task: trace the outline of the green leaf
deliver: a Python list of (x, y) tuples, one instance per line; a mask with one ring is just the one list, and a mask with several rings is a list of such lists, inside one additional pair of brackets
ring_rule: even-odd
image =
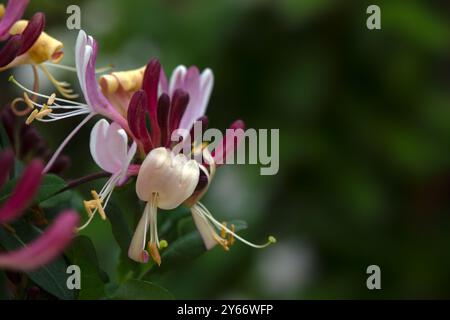
[(109, 220), (111, 224), (113, 235), (117, 242), (122, 252), (128, 252), (128, 247), (131, 242), (132, 236), (132, 231), (125, 218), (121, 210), (115, 203), (111, 201), (108, 206), (107, 215)]
[(40, 203), (50, 198), (56, 194), (57, 192), (61, 190), (67, 186), (67, 184), (63, 179), (58, 176), (51, 174), (45, 176), (41, 184), (37, 197), (36, 197), (34, 202), (36, 203)]
[(133, 300), (173, 300), (174, 296), (166, 289), (160, 286), (150, 282), (132, 279), (133, 280), (129, 280), (120, 286), (113, 296), (114, 299)]
[[(54, 196), (57, 192), (61, 190), (67, 186), (66, 182), (61, 178), (53, 174), (49, 174), (44, 177), (39, 189), (38, 193), (34, 200), (34, 203), (40, 203)], [(9, 198), (18, 182), (20, 180), (20, 176), (7, 182), (4, 187), (0, 195), (0, 203), (4, 201)]]
[(81, 289), (79, 290), (78, 299), (87, 300), (102, 298), (105, 294), (105, 283), (109, 280), (107, 276), (100, 268), (96, 252), (94, 246), (89, 238), (85, 236), (78, 236), (74, 241), (71, 247), (67, 252), (69, 259), (73, 265), (79, 266), (81, 271)]
[[(32, 281), (51, 294), (61, 299), (75, 299), (75, 292), (68, 289), (66, 285), (67, 277), (66, 271), (68, 266), (64, 259), (61, 257), (35, 271), (26, 273)], [(10, 251), (21, 248), (34, 239), (41, 235), (42, 231), (35, 227), (20, 221), (13, 224), (13, 228), (17, 231), (14, 235), (1, 228), (0, 229), (0, 243), (6, 250)]]

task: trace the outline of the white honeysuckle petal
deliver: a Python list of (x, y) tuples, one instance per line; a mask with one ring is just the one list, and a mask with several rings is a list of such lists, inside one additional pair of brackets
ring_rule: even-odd
[(149, 219), (151, 203), (147, 203), (142, 216), (135, 231), (131, 242), (129, 248), (128, 253), (128, 257), (133, 260), (139, 262), (144, 263), (148, 262), (149, 256), (145, 250), (147, 230), (149, 225), (150, 219)]
[(82, 30), (80, 30), (80, 31), (77, 38), (75, 49), (75, 61), (77, 73), (79, 79), (80, 85), (83, 91), (84, 85), (84, 77), (82, 77), (82, 66), (84, 63), (84, 55), (85, 47), (87, 42), (87, 38), (86, 33)]
[(199, 179), (199, 170), (198, 163), (194, 160), (189, 160), (182, 154), (174, 156), (171, 151), (164, 148), (158, 148), (152, 150), (147, 156), (141, 166), (136, 183), (136, 191), (139, 198), (144, 201), (149, 201), (153, 193), (158, 193), (158, 207), (167, 210), (175, 208), (184, 202), (194, 191)]
[(213, 236), (215, 232), (214, 228), (209, 222), (198, 210), (196, 205), (194, 205), (191, 209), (192, 216), (197, 229), (199, 232), (201, 236), (207, 250), (209, 250), (213, 248), (217, 243)]
[(99, 167), (106, 171), (108, 171), (104, 167), (103, 162), (104, 156), (100, 153), (102, 153), (104, 149), (100, 147), (103, 144), (107, 129), (108, 123), (105, 119), (100, 119), (94, 126), (91, 132), (90, 139), (90, 148), (91, 154), (94, 160)]
[(125, 178), (129, 164), (133, 158), (136, 151), (136, 145), (134, 142), (128, 151), (128, 138), (126, 132), (116, 123), (109, 124), (105, 119), (100, 119), (95, 125), (92, 130), (90, 140), (90, 149), (92, 157), (98, 166), (109, 173), (121, 175), (121, 180)]
[(128, 145), (128, 138), (126, 133), (118, 124), (113, 122), (113, 123), (109, 125), (106, 135), (106, 146), (110, 155), (110, 162), (114, 167), (114, 172), (118, 172), (122, 170), (122, 166), (127, 158)]

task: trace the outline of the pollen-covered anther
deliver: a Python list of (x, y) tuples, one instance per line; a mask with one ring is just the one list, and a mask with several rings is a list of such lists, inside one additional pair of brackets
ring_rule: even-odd
[(30, 114), (26, 120), (26, 124), (28, 125), (32, 123), (33, 121), (37, 119), (40, 120), (47, 116), (54, 111), (50, 108), (45, 104), (44, 104), (42, 108), (39, 111), (38, 109), (34, 109), (32, 113)]
[(229, 251), (229, 245), (228, 240), (221, 237), (216, 233), (214, 232), (212, 232), (212, 235), (213, 237), (216, 241), (225, 251)]
[(232, 232), (233, 233), (229, 233), (228, 242), (231, 247), (233, 245), (235, 241), (234, 237), (235, 231), (235, 226), (236, 225), (232, 224), (230, 229)]
[(91, 192), (93, 199), (91, 200), (83, 201), (85, 209), (89, 217), (93, 217), (94, 211), (92, 210), (97, 210), (103, 220), (106, 220), (106, 215), (104, 209), (102, 205), (103, 201), (102, 199), (95, 190), (92, 190)]
[(100, 215), (103, 220), (106, 220), (106, 214), (102, 205), (103, 201), (103, 200), (94, 189), (93, 191), (92, 189), (91, 194), (94, 199), (91, 201), (95, 201), (96, 205), (97, 208)]
[(222, 226), (223, 226), (221, 230), (221, 237), (224, 238), (225, 238), (227, 233), (226, 232), (227, 224), (226, 222), (222, 222)]
[(155, 244), (157, 243), (151, 242), (149, 240), (148, 245), (148, 249), (151, 256), (154, 262), (156, 262), (158, 265), (159, 267), (161, 264), (161, 258), (159, 253), (158, 246)]
[[(56, 94), (54, 93), (52, 93), (48, 99), (47, 104), (49, 106), (53, 105), (55, 102), (56, 98)], [(24, 94), (26, 94), (25, 92)]]

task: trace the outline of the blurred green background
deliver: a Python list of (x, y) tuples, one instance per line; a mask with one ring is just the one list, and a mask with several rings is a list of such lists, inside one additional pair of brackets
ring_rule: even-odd
[[(73, 49), (77, 32), (65, 29), (66, 6), (78, 3), (82, 13), (82, 27), (100, 42), (98, 67), (112, 63), (120, 70), (141, 67), (152, 57), (158, 56), (168, 73), (179, 64), (213, 68), (215, 85), (207, 113), (212, 127), (224, 129), (237, 118), (244, 119), (249, 128), (280, 128), (280, 172), (274, 176), (260, 176), (258, 165), (228, 166), (220, 169), (204, 202), (220, 220), (242, 218), (250, 227), (242, 234), (257, 242), (264, 242), (268, 234), (275, 234), (279, 243), (264, 250), (256, 250), (237, 243), (229, 253), (217, 248), (194, 261), (159, 276), (154, 281), (166, 287), (178, 298), (288, 298), (292, 299), (329, 298), (450, 298), (450, 210), (450, 3), (446, 1), (389, 0), (385, 1), (279, 0), (174, 0), (170, 1), (116, 0), (73, 1), (33, 0), (28, 12), (45, 11), (47, 18), (47, 31), (64, 42), (66, 55), (62, 63), (74, 66)], [(116, 271), (118, 248), (112, 237), (109, 224), (96, 219), (87, 231), (97, 247), (101, 266), (111, 274)], [(65, 152), (74, 160), (66, 175), (69, 180), (98, 170), (88, 152), (89, 127), (70, 143)], [(78, 120), (37, 126), (54, 149)], [(371, 4), (379, 4), (382, 14), (382, 31), (369, 31), (366, 27), (366, 8)], [(373, 264), (380, 265), (382, 290), (369, 291), (366, 287), (366, 267)], [(128, 215), (141, 216), (132, 196), (126, 190), (117, 192), (116, 201), (129, 210)], [(14, 87), (2, 85), (1, 105), (19, 93)], [(25, 82), (29, 81), (30, 69), (16, 70), (16, 77)], [(57, 71), (57, 77), (77, 83), (74, 74)], [(5, 84), (11, 72), (0, 73), (0, 81)], [(90, 188), (79, 188), (82, 194), (88, 198)]]

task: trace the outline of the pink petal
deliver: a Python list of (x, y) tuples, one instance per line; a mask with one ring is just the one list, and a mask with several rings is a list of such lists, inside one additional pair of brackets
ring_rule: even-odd
[(20, 19), (23, 15), (30, 0), (9, 0), (5, 11), (4, 15), (0, 21), (0, 41), (3, 41), (9, 37), (9, 32), (14, 23)]
[(198, 73), (198, 69), (191, 67), (186, 75), (185, 86), (186, 90), (189, 94), (190, 98), (190, 102), (180, 124), (180, 128), (190, 130), (196, 120), (205, 114), (206, 110), (212, 90), (214, 81), (212, 72), (210, 69), (206, 69), (200, 76)]
[(147, 128), (146, 122), (146, 118), (147, 96), (143, 90), (139, 90), (134, 93), (130, 101), (127, 112), (127, 118), (130, 130), (133, 134), (142, 144), (146, 152), (150, 151), (153, 147), (153, 143)]
[(163, 68), (161, 67), (160, 77), (159, 82), (159, 89), (158, 96), (159, 96), (164, 93), (167, 94), (168, 94), (169, 89), (167, 77), (165, 72)]
[(161, 135), (157, 115), (158, 91), (159, 80), (161, 73), (161, 67), (160, 62), (156, 59), (152, 59), (147, 65), (144, 75), (142, 88), (146, 94), (147, 98), (148, 112), (150, 118), (151, 130), (151, 134), (152, 140), (155, 145), (159, 145)]
[(16, 58), (19, 53), (20, 49), (22, 46), (22, 39), (21, 35), (15, 35), (8, 39), (8, 40), (4, 46), (0, 49), (0, 68), (7, 66)]
[(169, 97), (172, 97), (175, 90), (178, 89), (184, 89), (185, 75), (186, 77), (187, 70), (185, 66), (181, 65), (174, 70), (170, 80), (169, 91)]
[(215, 162), (218, 166), (226, 163), (227, 158), (232, 156), (244, 137), (245, 124), (242, 120), (238, 120), (233, 123), (227, 131), (223, 139), (213, 151), (212, 155)]
[(21, 33), (23, 43), (20, 51), (19, 55), (24, 53), (30, 49), (38, 39), (42, 32), (45, 26), (45, 14), (38, 12), (32, 17), (24, 31)]
[(0, 254), (0, 268), (4, 268), (17, 271), (29, 271), (34, 270), (50, 262), (60, 255), (63, 251), (71, 242), (75, 234), (75, 229), (79, 221), (79, 216), (74, 210), (67, 210), (58, 215), (54, 222), (52, 224), (41, 236), (25, 247), (8, 253)]
[(0, 224), (9, 222), (19, 217), (24, 209), (30, 204), (37, 192), (42, 179), (42, 173), (44, 168), (43, 163), (39, 160), (33, 160), (25, 169), (11, 196), (3, 205), (0, 209)]

